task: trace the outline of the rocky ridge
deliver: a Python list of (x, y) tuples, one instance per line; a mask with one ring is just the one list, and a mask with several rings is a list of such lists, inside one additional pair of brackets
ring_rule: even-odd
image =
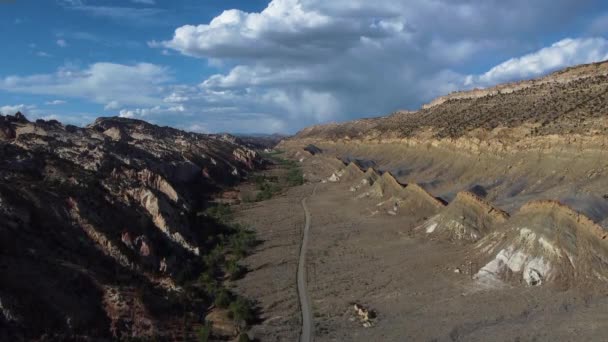
[(508, 214), (500, 209), (496, 208), (489, 203), (473, 193), (466, 191), (458, 193), (456, 197), (446, 208), (437, 215), (428, 220), (422, 227), (425, 233), (440, 236), (447, 239), (454, 240), (476, 241), (494, 230), (499, 225), (504, 222), (509, 218)]
[(458, 269), (471, 269), (474, 273), (474, 279), (483, 287), (501, 287), (508, 283), (524, 284), (530, 286), (549, 285), (563, 288), (587, 286), (595, 286), (608, 281), (608, 232), (591, 218), (564, 204), (553, 200), (533, 200), (526, 203), (512, 216), (473, 192), (462, 191), (447, 205), (416, 183), (401, 185), (389, 171), (380, 174), (370, 167), (366, 172), (353, 172), (354, 162), (333, 173), (332, 177), (347, 174), (359, 174), (359, 176), (335, 180), (350, 186), (350, 191), (361, 193), (354, 198), (381, 201), (374, 205), (388, 215), (404, 214), (411, 218), (421, 218), (425, 222), (414, 230), (429, 235), (452, 241), (475, 242), (471, 247), (473, 254), (472, 262)]
[[(602, 161), (608, 157), (608, 115), (605, 110), (608, 106), (608, 61), (570, 68), (537, 79), (452, 94), (438, 99), (414, 112), (396, 112), (388, 116), (306, 128), (293, 137), (282, 142), (278, 148), (289, 150), (315, 145), (327, 156), (360, 161), (385, 171), (381, 176), (375, 172), (352, 182), (350, 190), (362, 198), (375, 198), (382, 211), (390, 215), (403, 214), (426, 221), (418, 228), (425, 234), (449, 240), (469, 243), (478, 268), (468, 265), (480, 283), (520, 282), (529, 285), (553, 284), (567, 287), (606, 281), (605, 270), (608, 264), (605, 236), (608, 219), (608, 164)], [(425, 198), (440, 198), (450, 203), (447, 207), (424, 211), (416, 207)], [(403, 192), (415, 185), (429, 195), (416, 198)], [(408, 184), (404, 189), (395, 188), (386, 175), (392, 176), (397, 184)]]
[(153, 125), (143, 121), (117, 118), (99, 118), (92, 124), (83, 128), (42, 120), (31, 122), (21, 114), (0, 116), (0, 262), (4, 275), (0, 281), (0, 300), (3, 309), (0, 318), (0, 339), (21, 337), (36, 338), (46, 334), (50, 339), (77, 336), (98, 338), (161, 337), (176, 333), (176, 313), (183, 309), (173, 298), (180, 296), (180, 280), (192, 277), (200, 266), (200, 258), (211, 246), (215, 223), (197, 215), (216, 192), (235, 184), (260, 164), (261, 160), (254, 151), (225, 136), (203, 135)]

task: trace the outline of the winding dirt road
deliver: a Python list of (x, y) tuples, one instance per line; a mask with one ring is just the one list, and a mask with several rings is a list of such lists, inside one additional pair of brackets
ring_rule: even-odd
[[(312, 342), (314, 334), (312, 315), (312, 310), (310, 302), (310, 298), (308, 294), (307, 287), (306, 257), (310, 226), (311, 216), (306, 203), (307, 198), (302, 199), (302, 206), (304, 210), (306, 219), (305, 220), (305, 224), (301, 246), (297, 274), (297, 285), (302, 316), (302, 326), (300, 338), (300, 342)], [(313, 196), (316, 191), (316, 185), (312, 194)]]

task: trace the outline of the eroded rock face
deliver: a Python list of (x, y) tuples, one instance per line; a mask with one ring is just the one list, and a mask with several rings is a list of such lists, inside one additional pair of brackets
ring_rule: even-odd
[(192, 218), (207, 196), (237, 182), (260, 163), (256, 153), (228, 137), (196, 134), (152, 125), (142, 121), (117, 118), (101, 118), (88, 127), (64, 126), (55, 121), (29, 122), (22, 114), (0, 117), (0, 259), (3, 275), (0, 280), (0, 317), (12, 339), (35, 339), (51, 330), (57, 339), (81, 336), (110, 340), (128, 336), (148, 337), (170, 335), (180, 324), (173, 321), (176, 316), (168, 313), (167, 292), (179, 290), (173, 279), (185, 264), (200, 262), (200, 247), (205, 240), (204, 229)]
[(478, 240), (497, 229), (499, 225), (503, 223), (508, 219), (509, 215), (505, 212), (493, 206), (471, 192), (459, 192), (456, 197), (446, 208), (437, 215), (428, 220), (422, 227), (426, 234), (436, 235), (451, 240), (460, 240), (474, 242)]
[(498, 230), (488, 235), (475, 246), (481, 267), (474, 278), (484, 285), (495, 285), (504, 282), (512, 281), (532, 286), (551, 284), (561, 287), (580, 286), (596, 281), (604, 282), (608, 280), (608, 233), (589, 218), (558, 202), (552, 201), (535, 201), (527, 204)]

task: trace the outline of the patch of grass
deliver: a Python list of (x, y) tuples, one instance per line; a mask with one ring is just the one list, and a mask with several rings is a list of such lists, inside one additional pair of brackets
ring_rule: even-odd
[(298, 186), (304, 184), (304, 179), (302, 171), (299, 167), (296, 166), (289, 169), (288, 173), (286, 177), (287, 183), (291, 186)]
[(285, 153), (285, 151), (279, 150), (273, 150), (275, 151), (267, 152), (261, 152), (260, 154), (263, 158), (268, 159), (274, 160), (280, 155)]
[(261, 184), (257, 189), (261, 191), (256, 195), (256, 201), (262, 201), (270, 199), (276, 194), (280, 192), (282, 190), (281, 186), (277, 183), (274, 183), (266, 181), (265, 182)]

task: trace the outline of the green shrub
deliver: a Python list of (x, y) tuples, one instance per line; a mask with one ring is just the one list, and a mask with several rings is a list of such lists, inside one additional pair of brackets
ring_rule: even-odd
[(287, 178), (287, 183), (291, 186), (296, 186), (304, 184), (304, 179), (302, 171), (299, 168), (295, 167), (296, 168), (292, 168), (288, 171)]
[(277, 193), (281, 191), (281, 188), (279, 184), (267, 182), (263, 182), (257, 189), (261, 191), (256, 195), (256, 201), (262, 201), (267, 200), (271, 198)]
[(207, 293), (208, 294), (212, 295), (216, 293), (219, 287), (219, 285), (217, 281), (213, 276), (213, 275), (207, 272), (205, 272), (200, 275), (198, 279), (199, 284), (203, 286), (203, 287)]
[(249, 230), (239, 227), (237, 232), (235, 234), (231, 235), (228, 241), (228, 246), (234, 255), (239, 259), (245, 257), (252, 248), (255, 247), (257, 241), (255, 237), (255, 233), (253, 231)]
[(237, 260), (231, 260), (227, 262), (226, 269), (230, 276), (231, 281), (232, 280), (237, 280), (243, 277), (243, 275), (247, 272), (246, 268), (238, 263)]
[(229, 205), (224, 204), (220, 204), (215, 206), (207, 208), (204, 212), (205, 216), (212, 218), (221, 223), (225, 223), (230, 221), (233, 216), (233, 212)]
[(214, 303), (217, 307), (221, 308), (225, 308), (229, 307), (232, 303), (231, 304), (232, 297), (231, 293), (227, 290), (222, 288), (217, 291), (216, 296)]
[(222, 244), (218, 244), (216, 247), (211, 250), (208, 254), (203, 257), (203, 260), (207, 269), (215, 269), (218, 265), (222, 264), (225, 259), (224, 253), (225, 253), (224, 249)]
[(254, 319), (254, 314), (253, 305), (250, 301), (246, 299), (238, 296), (235, 300), (230, 303), (229, 308), (229, 314), (235, 321), (249, 323)]

